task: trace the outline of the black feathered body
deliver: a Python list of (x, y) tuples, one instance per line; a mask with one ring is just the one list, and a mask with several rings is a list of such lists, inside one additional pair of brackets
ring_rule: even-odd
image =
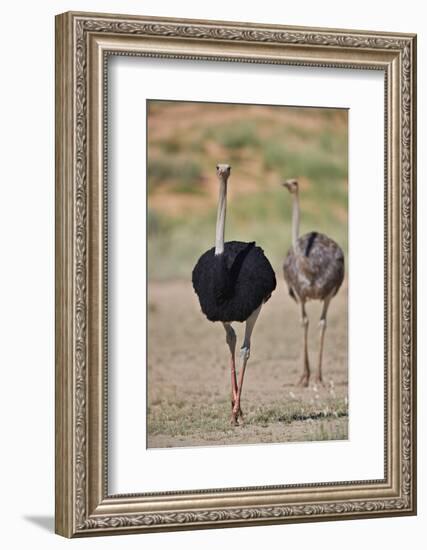
[(267, 301), (276, 287), (276, 278), (270, 263), (264, 254), (262, 249), (253, 242), (249, 243), (237, 241), (232, 241), (224, 243), (224, 250), (222, 254), (216, 255), (214, 247), (203, 254), (199, 259), (193, 271), (192, 276), (193, 287), (199, 299), (202, 311), (210, 321), (234, 322), (232, 321), (244, 322), (262, 304)]
[(304, 302), (308, 300), (322, 300), (335, 295), (338, 291), (344, 279), (344, 255), (342, 250), (335, 241), (323, 234), (315, 232), (311, 232), (300, 237), (297, 241), (297, 252), (291, 247), (286, 257), (283, 268), (284, 274), (291, 296), (295, 299)]

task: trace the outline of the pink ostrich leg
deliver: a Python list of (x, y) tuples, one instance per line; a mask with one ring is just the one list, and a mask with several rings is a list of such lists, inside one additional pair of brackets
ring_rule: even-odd
[(238, 425), (238, 420), (240, 416), (243, 421), (243, 416), (240, 405), (241, 396), (245, 371), (250, 354), (250, 344), (252, 332), (261, 309), (260, 305), (249, 317), (246, 322), (244, 341), (241, 350), (241, 364), (239, 376), (237, 396), (233, 408), (231, 421), (233, 425)]
[(230, 358), (231, 380), (231, 405), (233, 409), (237, 396), (238, 390), (236, 369), (235, 360), (236, 336), (235, 332), (230, 323), (223, 323), (226, 333), (226, 341), (229, 347), (230, 351)]

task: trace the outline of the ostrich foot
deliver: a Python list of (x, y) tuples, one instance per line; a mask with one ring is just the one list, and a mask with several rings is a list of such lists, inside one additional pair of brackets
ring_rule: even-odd
[[(244, 417), (243, 412), (240, 407), (236, 410), (235, 411), (234, 404), (233, 405), (231, 420), (231, 425), (236, 426), (243, 424), (244, 420)], [(240, 418), (240, 423), (239, 421)]]
[(298, 382), (297, 385), (303, 387), (308, 387), (309, 383), (309, 379), (310, 377), (309, 373), (303, 373)]
[(244, 418), (244, 414), (240, 406), (239, 407), (235, 412), (235, 400), (233, 399), (232, 398), (231, 403), (232, 414), (235, 414), (236, 418)]
[(318, 374), (316, 374), (315, 377), (315, 384), (320, 386), (320, 387), (324, 388), (326, 387), (324, 382), (323, 381), (322, 376)]
[(231, 425), (236, 427), (237, 426), (242, 425), (243, 421), (243, 416), (241, 416), (240, 421), (239, 423), (239, 418), (240, 414), (237, 412), (236, 414), (233, 410), (232, 414), (230, 424), (231, 422)]

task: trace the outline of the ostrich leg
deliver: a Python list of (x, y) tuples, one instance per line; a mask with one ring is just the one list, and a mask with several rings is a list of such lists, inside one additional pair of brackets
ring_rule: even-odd
[(241, 363), (239, 371), (238, 391), (232, 412), (232, 417), (231, 421), (233, 425), (238, 425), (238, 419), (240, 416), (243, 420), (243, 415), (240, 406), (240, 402), (243, 383), (246, 366), (250, 355), (251, 335), (262, 306), (259, 306), (250, 316), (246, 321), (244, 341), (240, 351)]
[(223, 323), (224, 328), (226, 332), (226, 341), (230, 350), (230, 357), (231, 379), (231, 389), (232, 387), (231, 396), (231, 406), (233, 410), (237, 395), (237, 380), (235, 362), (236, 334), (230, 323)]
[(317, 372), (315, 378), (316, 382), (323, 385), (322, 374), (322, 360), (324, 343), (324, 339), (327, 323), (327, 313), (331, 298), (330, 296), (323, 301), (323, 307), (319, 324), (320, 332), (320, 344), (318, 362)]
[(307, 387), (309, 383), (310, 374), (310, 370), (308, 352), (308, 336), (309, 320), (306, 311), (305, 307), (305, 303), (303, 300), (301, 303), (301, 322), (304, 332), (304, 336), (303, 363), (303, 373), (299, 380), (298, 385), (305, 387)]

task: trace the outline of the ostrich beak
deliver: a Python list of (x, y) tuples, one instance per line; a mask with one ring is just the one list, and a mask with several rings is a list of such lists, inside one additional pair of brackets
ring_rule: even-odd
[(290, 193), (294, 193), (298, 190), (297, 189), (298, 184), (296, 179), (289, 179), (282, 183), (282, 184)]
[(228, 178), (230, 174), (231, 170), (231, 166), (227, 164), (218, 164), (216, 168), (218, 176), (221, 178)]

